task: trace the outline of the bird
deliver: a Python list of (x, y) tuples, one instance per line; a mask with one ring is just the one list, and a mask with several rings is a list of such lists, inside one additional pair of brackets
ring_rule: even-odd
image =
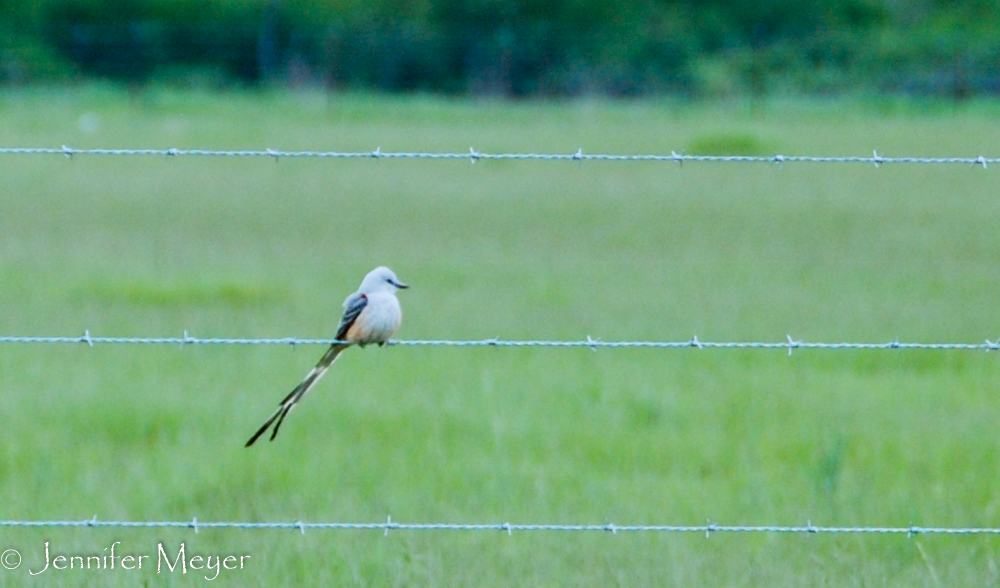
[(401, 326), (402, 312), (395, 292), (410, 287), (399, 280), (392, 270), (383, 265), (369, 272), (362, 281), (357, 291), (346, 298), (343, 304), (344, 311), (336, 333), (335, 340), (317, 364), (305, 377), (281, 402), (275, 411), (246, 443), (244, 447), (250, 447), (273, 424), (270, 440), (274, 440), (284, 419), (292, 409), (326, 372), (343, 351), (354, 345), (361, 347), (374, 343), (383, 346)]

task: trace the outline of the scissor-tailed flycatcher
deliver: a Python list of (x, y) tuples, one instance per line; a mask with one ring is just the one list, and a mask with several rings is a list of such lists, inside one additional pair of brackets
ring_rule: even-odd
[(326, 353), (304, 379), (280, 404), (278, 408), (246, 443), (246, 448), (251, 445), (274, 423), (270, 441), (275, 438), (284, 419), (290, 411), (327, 371), (342, 351), (355, 344), (362, 347), (371, 343), (384, 344), (400, 328), (402, 313), (395, 291), (409, 286), (398, 280), (395, 274), (388, 267), (378, 267), (367, 274), (356, 292), (347, 297), (343, 304), (344, 310), (335, 338), (344, 343), (333, 343)]

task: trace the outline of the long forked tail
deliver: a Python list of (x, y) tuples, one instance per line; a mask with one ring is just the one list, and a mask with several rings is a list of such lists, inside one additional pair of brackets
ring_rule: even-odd
[(285, 397), (274, 412), (248, 441), (244, 447), (249, 447), (273, 424), (275, 424), (269, 440), (274, 440), (283, 421), (290, 411), (327, 371), (342, 351), (350, 346), (345, 344), (333, 344), (318, 363), (296, 387), (293, 391)]

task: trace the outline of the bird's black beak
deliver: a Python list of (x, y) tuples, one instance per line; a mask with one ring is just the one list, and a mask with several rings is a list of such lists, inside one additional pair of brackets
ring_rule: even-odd
[(395, 286), (400, 289), (405, 289), (409, 288), (409, 285), (398, 281), (392, 281), (391, 283)]

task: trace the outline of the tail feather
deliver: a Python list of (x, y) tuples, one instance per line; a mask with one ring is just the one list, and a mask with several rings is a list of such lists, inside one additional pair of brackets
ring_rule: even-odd
[(342, 351), (350, 345), (334, 344), (328, 350), (318, 363), (301, 382), (282, 401), (279, 406), (248, 441), (244, 447), (249, 447), (266, 431), (274, 424), (270, 440), (274, 440), (283, 421), (291, 410), (327, 371)]

